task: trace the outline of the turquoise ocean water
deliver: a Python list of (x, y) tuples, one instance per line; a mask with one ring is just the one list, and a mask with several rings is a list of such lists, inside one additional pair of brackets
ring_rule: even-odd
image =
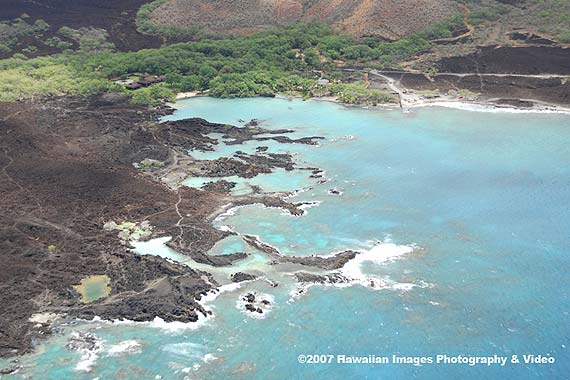
[[(326, 102), (258, 98), (225, 100), (200, 97), (178, 102), (179, 109), (170, 119), (200, 116), (210, 121), (239, 125), (238, 120), (261, 119), (265, 128), (295, 128), (291, 137), (324, 136), (319, 146), (287, 145), (271, 142), (252, 142), (233, 146), (220, 143), (215, 152), (192, 152), (203, 160), (232, 155), (237, 150), (253, 153), (258, 146), (268, 146), (270, 152), (291, 152), (299, 166), (321, 167), (329, 181), (321, 185), (306, 171), (280, 172), (238, 182), (236, 194), (248, 193), (250, 183), (269, 191), (304, 189), (289, 200), (314, 203), (303, 217), (293, 217), (279, 210), (254, 205), (240, 208), (214, 222), (219, 227), (254, 235), (288, 255), (330, 254), (345, 249), (365, 250), (367, 259), (350, 265), (342, 272), (358, 280), (351, 286), (312, 286), (298, 296), (299, 287), (290, 274), (300, 267), (272, 266), (264, 255), (246, 246), (237, 236), (218, 243), (212, 253), (220, 254), (244, 250), (252, 255), (235, 267), (213, 271), (217, 279), (227, 284), (228, 275), (238, 270), (264, 274), (264, 278), (280, 284), (274, 289), (264, 279), (236, 288), (226, 284), (225, 291), (207, 304), (216, 316), (188, 327), (157, 322), (144, 324), (74, 323), (39, 347), (38, 352), (20, 359), (25, 368), (7, 378), (68, 379), (405, 379), (568, 379), (570, 375), (570, 275), (570, 115), (486, 112), (430, 107), (403, 113), (399, 110), (363, 110)], [(312, 354), (398, 356), (470, 355), (475, 356), (507, 356), (510, 362), (505, 366), (427, 364), (422, 366), (399, 364), (299, 364), (298, 356)], [(71, 333), (88, 330), (102, 341), (97, 353), (73, 352), (64, 348)], [(252, 290), (271, 300), (272, 308), (260, 319), (243, 312), (239, 296)], [(162, 239), (136, 245), (138, 253), (163, 255), (196, 266), (192, 261), (166, 248)], [(538, 354), (555, 358), (555, 364), (511, 364), (511, 355)], [(198, 186), (208, 179), (188, 179), (187, 186)], [(330, 195), (329, 189), (338, 189), (341, 195)], [(373, 280), (375, 288), (364, 286)]]

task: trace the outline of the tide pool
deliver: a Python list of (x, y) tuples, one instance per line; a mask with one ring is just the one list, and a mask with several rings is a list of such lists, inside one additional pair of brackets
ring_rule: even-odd
[[(169, 325), (157, 321), (144, 324), (91, 322), (63, 326), (63, 332), (41, 345), (37, 353), (21, 358), (22, 368), (18, 374), (1, 377), (8, 379), (158, 379), (312, 379), (567, 379), (570, 373), (570, 276), (570, 119), (566, 114), (483, 112), (429, 107), (403, 113), (398, 110), (366, 110), (325, 102), (260, 98), (227, 100), (199, 97), (177, 102), (178, 111), (167, 119), (201, 117), (213, 122), (238, 124), (238, 120), (260, 119), (262, 128), (296, 130), (289, 137), (324, 136), (318, 146), (280, 144), (274, 141), (250, 142), (245, 146), (220, 144), (214, 152), (189, 152), (203, 160), (231, 155), (238, 150), (254, 153), (256, 146), (267, 146), (270, 152), (292, 152), (299, 167), (318, 167), (324, 170), (325, 184), (309, 178), (310, 171), (277, 172), (250, 180), (267, 191), (304, 189), (288, 200), (314, 203), (302, 217), (294, 217), (281, 210), (254, 205), (239, 208), (215, 221), (216, 226), (259, 237), (261, 241), (274, 246), (284, 255), (328, 255), (348, 248), (367, 252), (365, 258), (342, 269), (381, 282), (386, 285), (373, 289), (355, 283), (351, 286), (311, 286), (299, 297), (292, 267), (274, 268), (264, 254), (244, 244), (237, 236), (226, 239), (215, 245), (212, 255), (243, 251), (252, 255), (232, 268), (214, 269), (199, 265), (162, 245), (166, 239), (136, 244), (140, 254), (157, 254), (211, 272), (227, 284), (217, 298), (206, 303), (215, 315), (192, 326)], [(431, 357), (438, 355), (508, 356), (507, 365), (423, 364), (337, 364), (335, 355)], [(89, 330), (102, 341), (102, 349), (90, 358), (64, 348), (70, 333)], [(239, 305), (242, 294), (252, 291), (271, 299), (271, 311), (255, 319)], [(258, 273), (262, 279), (237, 286), (229, 285), (229, 274), (239, 271)], [(299, 364), (298, 355), (333, 354), (335, 362), (324, 364)], [(527, 353), (556, 358), (554, 364), (525, 364), (521, 358)], [(92, 358), (91, 372), (78, 369), (78, 363)], [(518, 355), (522, 363), (512, 364), (512, 355)]]

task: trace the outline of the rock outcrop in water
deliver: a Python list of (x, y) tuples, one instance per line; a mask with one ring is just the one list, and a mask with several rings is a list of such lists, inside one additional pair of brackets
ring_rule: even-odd
[(242, 235), (243, 240), (252, 247), (265, 253), (274, 260), (273, 263), (276, 264), (284, 263), (295, 264), (326, 270), (332, 270), (341, 268), (349, 261), (355, 258), (358, 252), (349, 250), (337, 253), (331, 256), (319, 256), (315, 255), (307, 256), (287, 256), (280, 253), (278, 249), (264, 242), (260, 241), (258, 237), (250, 235)]
[(358, 253), (359, 252), (348, 250), (336, 254), (332, 256), (283, 256), (278, 262), (285, 263), (290, 263), (317, 268), (325, 270), (332, 270), (341, 268), (349, 261), (355, 258)]
[(230, 278), (232, 282), (237, 283), (247, 281), (252, 281), (257, 279), (257, 276), (255, 275), (250, 274), (241, 272), (238, 272), (231, 275)]
[(240, 297), (243, 305), (244, 310), (250, 313), (261, 315), (271, 309), (272, 304), (270, 300), (269, 300), (267, 296), (260, 295), (254, 292), (250, 292), (245, 294)]
[(349, 283), (351, 280), (339, 273), (333, 273), (320, 275), (306, 272), (296, 272), (295, 275), (296, 280), (301, 283), (306, 284), (322, 284), (320, 285), (332, 284)]

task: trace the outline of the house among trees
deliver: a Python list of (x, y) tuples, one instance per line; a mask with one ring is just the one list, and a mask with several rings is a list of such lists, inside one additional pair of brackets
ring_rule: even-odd
[(127, 84), (126, 88), (130, 90), (134, 90), (149, 86), (153, 84), (159, 83), (164, 81), (164, 77), (163, 76), (151, 75), (146, 74), (140, 79)]

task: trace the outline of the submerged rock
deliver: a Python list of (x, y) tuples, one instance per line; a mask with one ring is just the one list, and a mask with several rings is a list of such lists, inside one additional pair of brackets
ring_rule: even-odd
[(255, 127), (259, 125), (260, 123), (261, 122), (257, 119), (252, 119), (244, 125), (247, 127)]
[(82, 350), (90, 351), (94, 351), (101, 347), (101, 342), (99, 338), (95, 335), (91, 333), (87, 332), (80, 332), (72, 335), (66, 347), (68, 350), (77, 351), (84, 351)]
[(19, 366), (10, 366), (12, 367), (8, 367), (0, 369), (0, 375), (8, 375), (16, 373), (21, 367)]

